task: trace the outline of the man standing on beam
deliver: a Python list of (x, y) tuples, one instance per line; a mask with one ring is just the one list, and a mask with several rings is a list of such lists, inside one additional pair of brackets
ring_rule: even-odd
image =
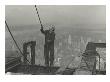
[(45, 64), (47, 67), (52, 67), (54, 62), (54, 43), (55, 37), (55, 33), (54, 30), (55, 32), (55, 27), (54, 26), (50, 26), (52, 27), (48, 30), (44, 30), (43, 27), (40, 17), (38, 11), (36, 4), (35, 7), (39, 20), (41, 27), (41, 31), (45, 36), (45, 41), (44, 50)]
[(52, 27), (48, 29), (50, 30), (44, 30), (42, 25), (40, 31), (41, 29), (41, 33), (42, 33), (45, 35), (45, 39), (44, 50), (45, 64), (47, 67), (51, 67), (55, 65), (53, 65), (54, 61), (54, 47), (55, 33), (55, 27), (54, 26), (50, 26)]

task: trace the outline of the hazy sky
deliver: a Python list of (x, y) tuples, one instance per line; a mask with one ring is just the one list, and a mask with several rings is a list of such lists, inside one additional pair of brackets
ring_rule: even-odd
[[(82, 6), (78, 5), (74, 6), (76, 5), (62, 6), (57, 6), (53, 5), (55, 6), (37, 6), (39, 11), (40, 16), (43, 24), (53, 24), (58, 27), (64, 27), (62, 26), (71, 27), (73, 26), (74, 27), (78, 25), (81, 26), (85, 27), (88, 26), (92, 26), (93, 24), (94, 28), (98, 27), (96, 28), (105, 28), (106, 20), (106, 6), (102, 5), (103, 6), (99, 5), (101, 6), (95, 5), (93, 5), (89, 6), (91, 5)], [(17, 5), (13, 6), (6, 6), (5, 15), (6, 15), (6, 19), (8, 23), (9, 24), (13, 26), (32, 25), (40, 24), (39, 23), (38, 18), (36, 13), (34, 5), (27, 6), (19, 5), (15, 6)]]

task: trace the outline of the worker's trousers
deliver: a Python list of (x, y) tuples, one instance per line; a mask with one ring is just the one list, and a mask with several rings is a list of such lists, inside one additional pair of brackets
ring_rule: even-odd
[(44, 53), (45, 61), (45, 65), (48, 67), (52, 67), (54, 62), (54, 43), (50, 43), (52, 44), (45, 44), (44, 47)]

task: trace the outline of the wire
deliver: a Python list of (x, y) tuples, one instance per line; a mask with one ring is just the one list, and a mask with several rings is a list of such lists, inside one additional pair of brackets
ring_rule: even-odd
[(37, 6), (35, 4), (35, 7), (38, 17), (41, 27), (43, 27), (40, 17)]
[[(8, 30), (13, 40), (19, 51), (22, 55), (23, 57), (23, 54), (17, 43), (12, 34), (6, 21), (5, 19), (5, 23)], [(30, 63), (27, 59), (25, 60), (29, 63)]]

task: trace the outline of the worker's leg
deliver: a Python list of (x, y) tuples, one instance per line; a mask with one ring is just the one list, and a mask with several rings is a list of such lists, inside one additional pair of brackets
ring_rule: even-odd
[(48, 45), (44, 45), (44, 51), (45, 63), (46, 66), (49, 67), (49, 52)]
[(92, 73), (92, 75), (96, 75), (96, 58), (94, 58), (94, 63)]
[(53, 66), (54, 60), (54, 44), (50, 45), (50, 66)]

